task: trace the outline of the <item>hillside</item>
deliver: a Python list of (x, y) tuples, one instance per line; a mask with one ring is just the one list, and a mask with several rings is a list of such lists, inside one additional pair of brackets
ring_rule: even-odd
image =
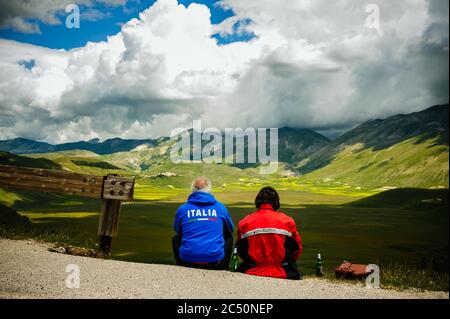
[(47, 158), (43, 158), (37, 157), (38, 158), (33, 158), (22, 156), (20, 156), (6, 152), (0, 151), (0, 165), (5, 165), (18, 166), (35, 168), (52, 169), (61, 169), (61, 166), (57, 164), (53, 161)]
[(440, 188), (449, 188), (449, 146), (437, 145), (434, 139), (419, 143), (417, 138), (396, 144), (388, 148), (376, 151), (372, 148), (368, 149), (362, 144), (357, 144), (350, 146), (345, 146), (343, 150), (336, 154), (330, 163), (309, 173), (302, 177), (305, 180), (328, 184), (332, 183), (343, 184), (354, 187), (387, 189), (399, 187)]
[(354, 129), (333, 141), (304, 161), (297, 164), (298, 171), (302, 173), (305, 180), (323, 183), (335, 183), (348, 185), (353, 187), (374, 188), (388, 189), (394, 187), (448, 188), (449, 184), (448, 105), (433, 107), (424, 111), (407, 115), (398, 115), (387, 119), (368, 122)]
[(21, 157), (36, 158), (45, 158), (51, 161), (63, 169), (75, 172), (102, 175), (106, 175), (110, 173), (124, 175), (134, 175), (135, 173), (126, 167), (118, 164), (114, 164), (110, 162), (103, 156), (90, 151), (80, 150), (72, 150), (68, 151), (55, 152), (40, 154), (28, 154)]
[(295, 163), (304, 159), (307, 158), (327, 145), (330, 141), (328, 138), (312, 130), (285, 128), (281, 128), (278, 133), (279, 137), (279, 161), (290, 164)]
[(433, 141), (433, 145), (441, 145), (449, 147), (449, 106), (447, 105), (434, 106), (423, 111), (404, 115), (398, 115), (382, 120), (380, 119), (367, 122), (353, 129), (329, 143), (323, 148), (311, 156), (306, 163), (298, 163), (298, 169), (303, 173), (307, 173), (326, 166), (331, 163), (335, 157), (349, 146), (362, 145), (361, 150), (372, 149), (374, 152), (383, 150), (405, 141), (415, 139), (414, 145), (420, 144), (427, 141)]

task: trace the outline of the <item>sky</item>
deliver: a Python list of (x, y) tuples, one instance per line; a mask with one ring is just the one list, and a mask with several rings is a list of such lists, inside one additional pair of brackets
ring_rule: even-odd
[[(203, 128), (255, 128), (286, 127), (314, 129), (332, 138), (368, 120), (422, 110), (433, 105), (449, 103), (448, 0), (280, 0), (196, 0), (71, 0), (20, 0), (12, 1), (0, 0), (0, 140), (21, 137), (53, 143), (59, 143), (97, 138), (153, 138), (169, 135), (175, 128), (191, 126), (193, 120), (202, 119)], [(68, 28), (66, 20), (73, 21), (72, 9), (66, 12), (67, 5), (77, 3), (80, 14), (80, 28)]]
[[(27, 1), (4, 1), (0, 6), (3, 16), (0, 13), (0, 38), (9, 39), (55, 49), (70, 49), (85, 46), (88, 41), (93, 42), (106, 41), (108, 36), (116, 34), (121, 31), (121, 26), (133, 18), (138, 18), (140, 12), (154, 4), (156, 0), (141, 0), (127, 1), (123, 0), (89, 1), (59, 1), (60, 6), (50, 3), (41, 9), (33, 8), (28, 10), (32, 12), (27, 15), (20, 4)], [(187, 6), (194, 2), (208, 6), (211, 13), (211, 24), (217, 24), (234, 15), (232, 8), (224, 8), (217, 4), (217, 0), (180, 0), (179, 3)], [(68, 29), (65, 24), (67, 14), (65, 10), (66, 6), (72, 3), (78, 3), (80, 10), (80, 28)], [(217, 33), (214, 37), (222, 44), (244, 39), (233, 37), (221, 37)], [(50, 14), (54, 22), (44, 17)], [(23, 10), (21, 16), (18, 10)], [(8, 12), (12, 13), (9, 17)]]

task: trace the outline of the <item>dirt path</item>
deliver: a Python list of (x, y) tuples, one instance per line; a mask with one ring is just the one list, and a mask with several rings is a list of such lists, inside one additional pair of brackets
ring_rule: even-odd
[[(218, 272), (181, 268), (173, 266), (133, 263), (108, 260), (101, 260), (60, 254), (47, 251), (49, 246), (31, 241), (0, 239), (0, 298), (187, 298), (305, 298), (450, 298), (447, 292), (432, 292), (400, 291), (377, 289), (369, 289), (361, 285), (347, 284), (314, 279), (308, 279), (301, 281), (290, 281), (256, 277), (222, 271)], [(80, 270), (80, 288), (66, 288), (66, 266), (70, 264), (77, 264)]]

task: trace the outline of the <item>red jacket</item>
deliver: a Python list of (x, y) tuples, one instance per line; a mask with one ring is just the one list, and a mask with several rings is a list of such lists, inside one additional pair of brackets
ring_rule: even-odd
[(302, 252), (302, 247), (301, 238), (296, 228), (296, 225), (293, 219), (283, 213), (275, 211), (270, 204), (263, 204), (257, 211), (249, 215), (239, 222), (237, 243), (238, 253), (243, 261), (238, 270), (253, 275), (279, 278), (300, 279), (300, 274), (295, 262), (300, 256)]

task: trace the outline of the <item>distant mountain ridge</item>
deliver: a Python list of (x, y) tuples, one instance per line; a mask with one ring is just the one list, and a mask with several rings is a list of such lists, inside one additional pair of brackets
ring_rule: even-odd
[[(337, 138), (332, 140), (312, 130), (306, 129), (295, 129), (287, 127), (279, 128), (279, 151), (280, 161), (292, 164), (311, 156), (309, 163), (302, 168), (307, 171), (322, 166), (345, 145), (352, 145), (360, 142), (367, 148), (383, 149), (410, 138), (419, 136), (423, 140), (438, 137), (438, 143), (442, 145), (449, 145), (448, 129), (449, 123), (449, 106), (448, 104), (434, 106), (420, 112), (397, 115), (384, 119), (371, 120), (362, 124)], [(112, 138), (102, 142), (97, 138), (86, 141), (82, 141), (59, 144), (55, 145), (23, 138), (17, 138), (6, 140), (0, 140), (0, 150), (16, 154), (30, 154), (77, 150), (86, 150), (102, 155), (129, 151), (141, 145), (153, 147), (169, 140), (168, 136), (157, 139), (130, 139)]]
[(115, 138), (106, 140), (102, 143), (97, 139), (93, 139), (89, 141), (83, 141), (68, 143), (54, 145), (47, 143), (21, 138), (15, 138), (13, 139), (0, 141), (0, 150), (16, 154), (29, 154), (44, 153), (64, 151), (75, 150), (87, 150), (102, 155), (129, 151), (140, 145), (147, 145), (152, 147), (156, 145), (159, 141), (151, 139), (127, 139)]
[(294, 163), (303, 160), (321, 149), (331, 142), (331, 140), (324, 136), (312, 130), (304, 129), (294, 129), (286, 127), (280, 129), (278, 133), (279, 141), (279, 162)]
[[(141, 145), (146, 145), (150, 147), (154, 147), (168, 141), (169, 137), (163, 137), (156, 139), (125, 139), (117, 138), (109, 139), (103, 142), (98, 139), (53, 145), (48, 143), (21, 138), (0, 141), (0, 150), (16, 154), (30, 154), (56, 152), (75, 150), (84, 150), (93, 152), (102, 155), (104, 155), (130, 151)], [(293, 162), (300, 160), (325, 146), (330, 140), (322, 135), (312, 130), (302, 129), (293, 129), (288, 127), (279, 129), (279, 151), (280, 161), (287, 162)]]
[(0, 150), (16, 154), (37, 153), (45, 153), (50, 152), (54, 150), (54, 145), (49, 144), (44, 142), (40, 142), (28, 139), (22, 138), (13, 138), (15, 139), (4, 140), (0, 140)]

